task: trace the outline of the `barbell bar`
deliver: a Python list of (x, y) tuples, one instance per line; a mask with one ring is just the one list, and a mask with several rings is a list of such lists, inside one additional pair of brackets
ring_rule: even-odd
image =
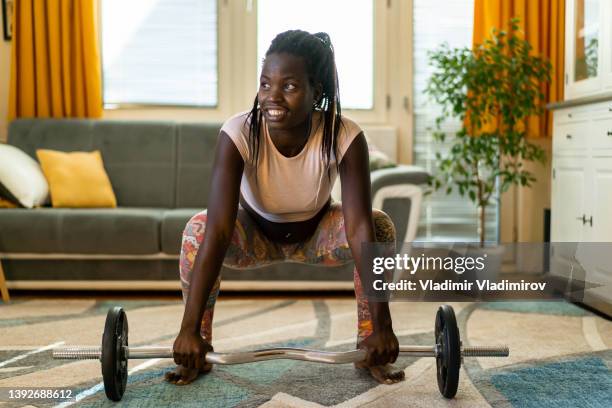
[[(52, 353), (54, 359), (96, 359), (101, 361), (106, 396), (113, 401), (120, 401), (124, 393), (127, 381), (127, 359), (173, 358), (173, 349), (169, 346), (149, 346), (129, 347), (127, 317), (122, 307), (114, 307), (108, 311), (103, 337), (102, 346), (67, 346), (54, 349)], [(399, 345), (400, 356), (419, 357), (436, 357), (438, 387), (442, 395), (447, 398), (453, 398), (457, 393), (461, 360), (465, 357), (509, 357), (509, 348), (505, 346), (462, 346), (454, 312), (450, 305), (442, 305), (436, 314), (435, 333), (436, 342), (433, 346)], [(280, 347), (232, 353), (206, 352), (205, 359), (206, 363), (225, 365), (250, 363), (278, 359), (284, 359), (333, 364), (342, 364), (363, 361), (367, 354), (366, 350), (360, 349), (348, 351), (336, 352), (294, 348)]]
[[(366, 351), (361, 349), (343, 352), (334, 352), (284, 347), (241, 352), (226, 353), (208, 352), (205, 357), (207, 363), (226, 365), (251, 363), (276, 359), (286, 359), (333, 364), (342, 364), (361, 361), (366, 358)], [(123, 351), (128, 359), (173, 358), (172, 348), (168, 346), (151, 346), (129, 347), (125, 346)], [(87, 347), (70, 346), (53, 350), (54, 359), (101, 359), (101, 347)], [(478, 346), (474, 347), (462, 347), (461, 352), (462, 357), (507, 357), (509, 352), (507, 347), (499, 346)], [(402, 356), (417, 357), (436, 357), (439, 353), (434, 346), (420, 346), (410, 345), (398, 347)]]

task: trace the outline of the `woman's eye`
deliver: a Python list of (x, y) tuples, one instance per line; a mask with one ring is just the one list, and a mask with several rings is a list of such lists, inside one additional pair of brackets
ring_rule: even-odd
[(269, 88), (269, 84), (267, 83), (260, 83), (260, 88), (264, 89), (268, 89)]
[(296, 85), (294, 84), (286, 84), (285, 87), (285, 89), (290, 90), (288, 91), (294, 90), (296, 89)]

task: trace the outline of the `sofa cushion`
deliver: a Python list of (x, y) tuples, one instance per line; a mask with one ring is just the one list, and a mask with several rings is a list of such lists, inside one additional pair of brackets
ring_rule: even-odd
[[(153, 260), (145, 259), (63, 259), (3, 259), (2, 261), (7, 280), (30, 281), (66, 281), (75, 280), (83, 284), (90, 282), (89, 288), (96, 289), (95, 281), (113, 281), (118, 284), (120, 281), (151, 280), (165, 279), (161, 269), (167, 261), (157, 259)], [(168, 278), (178, 282), (178, 261), (170, 260), (169, 264), (174, 266), (174, 273), (167, 274)], [(124, 288), (133, 290), (132, 283), (125, 284)]]
[(12, 121), (9, 126), (8, 137), (7, 143), (17, 147), (36, 160), (36, 149), (47, 149), (63, 151), (89, 151), (93, 150), (93, 127), (94, 121), (83, 119), (18, 119)]
[(22, 209), (0, 209), (0, 252), (15, 253), (54, 253), (77, 254), (123, 254), (130, 255), (155, 254), (160, 252), (160, 225), (163, 211), (158, 209), (144, 208), (84, 209), (64, 209), (43, 208), (34, 210)]
[(175, 173), (176, 143), (175, 124), (170, 122), (153, 122), (97, 121), (94, 127), (94, 148), (100, 150), (119, 206), (132, 207), (148, 207), (175, 208)]
[(191, 217), (204, 209), (199, 209), (176, 209), (165, 211), (163, 213), (161, 224), (161, 249), (163, 253), (174, 255), (180, 254), (182, 235), (184, 228)]
[(35, 149), (47, 149), (67, 152), (100, 150), (119, 206), (130, 207), (147, 207), (174, 208), (176, 200), (176, 124), (172, 122), (150, 121), (117, 121), (77, 119), (16, 119), (9, 125), (8, 143), (21, 149), (35, 159)]
[(210, 181), (216, 144), (221, 125), (207, 124), (177, 124), (178, 141), (177, 164), (177, 189), (176, 208), (205, 208), (208, 204)]

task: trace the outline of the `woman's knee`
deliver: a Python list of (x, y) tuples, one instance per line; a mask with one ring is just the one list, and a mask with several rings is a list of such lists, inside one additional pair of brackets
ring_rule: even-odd
[(373, 209), (372, 212), (375, 227), (376, 241), (379, 242), (396, 242), (396, 231), (393, 222), (390, 217), (386, 213), (382, 211), (377, 209)]
[(199, 247), (202, 241), (206, 224), (206, 212), (204, 211), (193, 216), (187, 223), (184, 229), (181, 242), (181, 247), (179, 267), (181, 279), (187, 287), (191, 279), (191, 271)]
[(191, 217), (189, 221), (187, 222), (182, 235), (183, 245), (187, 242), (191, 242), (193, 244), (199, 245), (203, 239), (207, 221), (207, 216), (206, 211), (201, 211), (203, 212), (198, 213)]

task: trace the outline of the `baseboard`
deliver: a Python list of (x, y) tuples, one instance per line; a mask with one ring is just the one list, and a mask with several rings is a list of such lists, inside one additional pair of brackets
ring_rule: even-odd
[[(7, 283), (8, 288), (14, 290), (111, 290), (119, 291), (148, 290), (158, 290), (162, 291), (175, 290), (180, 291), (180, 281), (102, 281), (42, 281), (14, 280)], [(306, 291), (310, 290), (323, 291), (354, 291), (354, 285), (352, 281), (243, 281), (221, 280), (221, 290), (232, 291)]]

